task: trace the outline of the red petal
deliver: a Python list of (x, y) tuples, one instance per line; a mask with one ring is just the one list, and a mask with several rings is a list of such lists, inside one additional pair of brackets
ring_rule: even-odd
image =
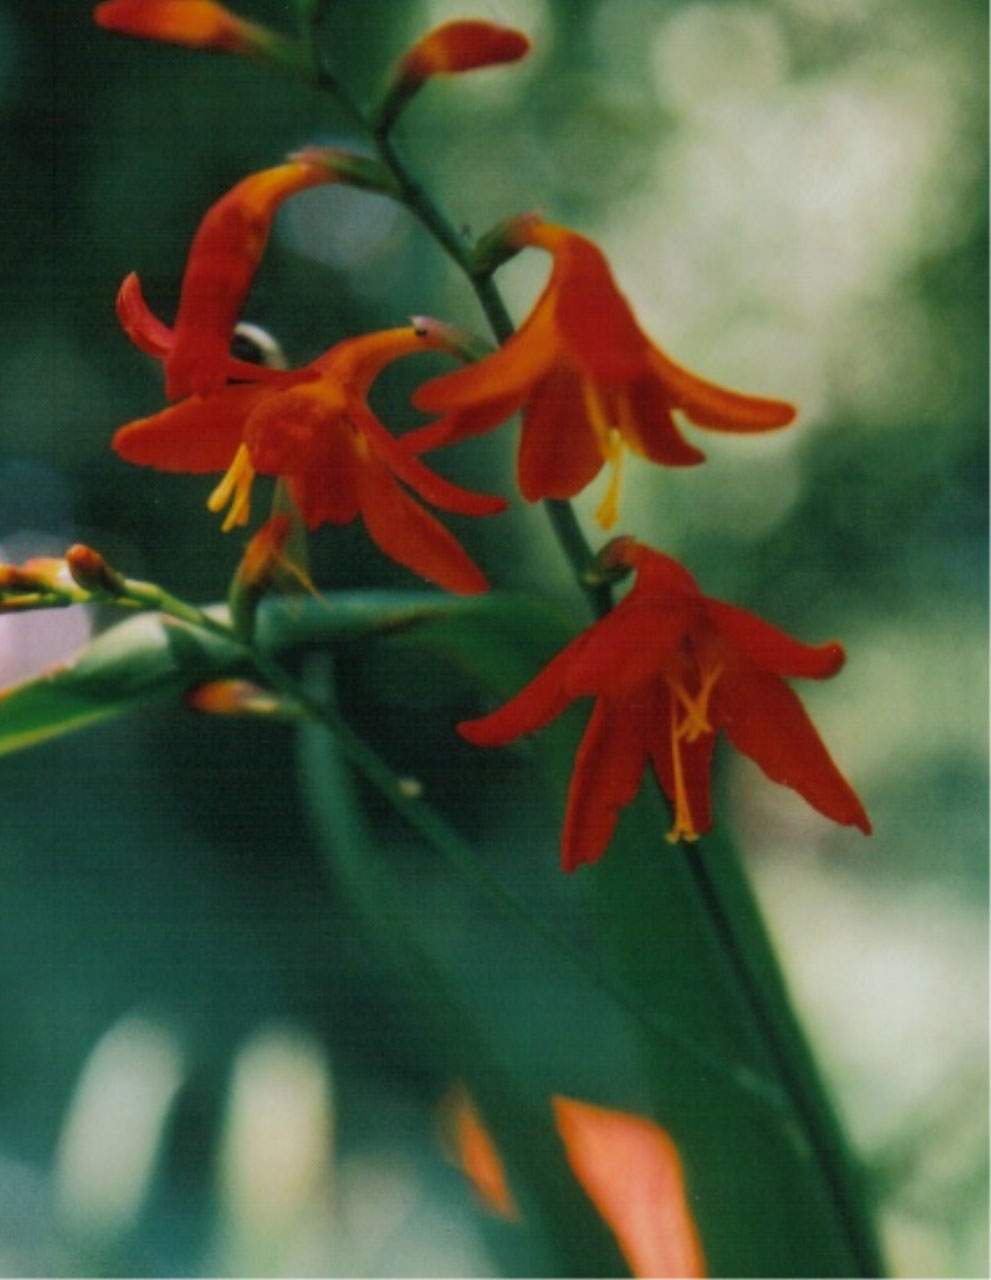
[(651, 374), (637, 379), (625, 389), (627, 414), (622, 424), (622, 436), (634, 452), (644, 455), (657, 464), (669, 466), (692, 466), (704, 461), (705, 454), (684, 440), (671, 415), (671, 397), (663, 382)]
[(811, 806), (835, 822), (859, 827), (866, 835), (872, 831), (864, 807), (831, 758), (796, 694), (777, 676), (746, 663), (736, 668), (728, 668), (715, 687), (711, 707), (712, 716), (739, 750), (754, 760), (768, 777), (797, 791)]
[(644, 1117), (555, 1096), (553, 1103), (556, 1121), (572, 1171), (615, 1236), (634, 1277), (705, 1277), (704, 1259), (697, 1229), (690, 1211), (678, 1151), (670, 1136), (658, 1125)]
[(781, 676), (796, 677), (827, 678), (839, 671), (845, 660), (844, 650), (837, 641), (820, 646), (807, 645), (775, 627), (752, 613), (723, 602), (707, 599), (705, 605), (708, 615), (717, 629), (733, 648), (758, 667)]
[(564, 711), (575, 698), (565, 687), (568, 670), (587, 641), (588, 632), (584, 632), (573, 640), (545, 666), (541, 672), (508, 702), (487, 716), (457, 724), (457, 730), (468, 741), (480, 746), (501, 746), (519, 737), (536, 731), (544, 727)]
[(174, 344), (166, 359), (167, 393), (171, 400), (187, 394), (202, 394), (221, 386), (226, 378), (230, 341), (246, 295), (265, 248), (270, 226), (280, 204), (289, 196), (305, 188), (332, 180), (333, 176), (325, 167), (292, 162), (253, 174), (240, 182), (209, 209), (196, 232), (187, 262), (174, 331)]
[(516, 412), (522, 400), (518, 398), (501, 401), (491, 401), (479, 406), (454, 412), (438, 420), (408, 432), (400, 438), (401, 447), (407, 452), (419, 455), (473, 436), (480, 435), (506, 421)]
[(761, 432), (786, 426), (794, 420), (796, 409), (786, 402), (741, 394), (710, 383), (674, 363), (658, 348), (654, 346), (650, 359), (652, 371), (665, 387), (673, 405), (680, 409), (697, 426), (729, 432)]
[(512, 413), (527, 398), (534, 383), (546, 373), (556, 359), (558, 347), (549, 295), (546, 289), (526, 322), (499, 350), (475, 363), (428, 381), (419, 387), (413, 397), (414, 406), (426, 412), (444, 412), (478, 407), (488, 403), (513, 404)]
[(518, 455), (518, 480), (521, 493), (529, 501), (551, 498), (569, 498), (580, 492), (597, 475), (603, 464), (602, 452), (585, 408), (579, 378), (562, 366), (557, 366), (535, 385), (526, 408)]
[(633, 800), (639, 788), (646, 756), (646, 703), (632, 700), (614, 701), (600, 697), (578, 748), (569, 791), (562, 841), (562, 866), (565, 871), (574, 871), (580, 864), (596, 862), (605, 851), (617, 822), (619, 811)]
[(501, 1159), (492, 1138), (470, 1096), (462, 1084), (453, 1088), (444, 1104), (446, 1127), (449, 1131), (457, 1160), (483, 1202), (492, 1212), (510, 1221), (519, 1221), (520, 1215), (510, 1190)]
[(208, 398), (190, 398), (149, 417), (131, 422), (118, 430), (112, 441), (113, 449), (127, 461), (171, 472), (202, 473), (226, 470), (240, 443), (245, 419), (261, 398), (273, 394), (269, 389), (247, 385), (225, 387)]
[(571, 666), (566, 680), (571, 697), (590, 695), (626, 696), (643, 683), (663, 680), (664, 670), (690, 628), (694, 614), (692, 604), (680, 597), (658, 598), (643, 595), (634, 589), (612, 612), (589, 629), (584, 647)]
[(387, 431), (373, 414), (362, 404), (352, 409), (352, 418), (369, 441), (377, 456), (406, 484), (432, 505), (454, 513), (476, 516), (499, 513), (507, 508), (507, 501), (500, 496), (480, 494), (463, 488), (445, 479), (422, 464), (414, 454), (405, 450), (400, 442)]
[(386, 555), (447, 590), (462, 594), (478, 594), (487, 590), (488, 584), (484, 576), (457, 541), (436, 519), (403, 492), (384, 464), (369, 458), (358, 470), (359, 499), (362, 513), (369, 535)]
[(523, 242), (544, 248), (554, 255), (555, 263), (549, 288), (555, 299), (555, 320), (562, 345), (592, 379), (615, 383), (629, 381), (645, 372), (650, 345), (639, 327), (627, 302), (618, 289), (603, 254), (592, 241), (560, 227), (534, 221), (523, 228), (520, 237)]
[(163, 358), (171, 349), (173, 338), (172, 331), (151, 312), (144, 301), (139, 278), (133, 271), (123, 281), (116, 299), (116, 314), (123, 329), (134, 344), (145, 353), (157, 358)]

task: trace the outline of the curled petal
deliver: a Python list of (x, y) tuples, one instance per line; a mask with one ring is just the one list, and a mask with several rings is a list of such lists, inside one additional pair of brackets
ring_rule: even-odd
[(795, 407), (787, 402), (746, 395), (717, 386), (680, 367), (655, 346), (650, 357), (652, 372), (664, 384), (673, 405), (683, 411), (696, 426), (734, 433), (762, 432), (787, 426), (793, 421), (796, 413)]
[(860, 801), (831, 758), (796, 694), (777, 676), (746, 663), (727, 670), (716, 687), (712, 702), (712, 715), (737, 749), (753, 759), (770, 779), (797, 791), (814, 808), (837, 823), (856, 826), (868, 835), (872, 827)]
[(562, 868), (569, 873), (582, 864), (596, 862), (603, 854), (613, 833), (620, 810), (633, 800), (638, 791), (646, 755), (646, 704), (634, 701), (618, 702), (601, 698), (597, 702), (578, 749), (569, 790), (562, 840)]
[(185, 271), (171, 349), (166, 356), (166, 391), (170, 399), (212, 391), (225, 382), (230, 342), (245, 298), (265, 248), (271, 223), (279, 206), (289, 196), (308, 187), (331, 180), (332, 176), (324, 167), (292, 162), (250, 175), (235, 186), (206, 212), (194, 238)]
[(116, 298), (116, 314), (122, 327), (135, 346), (147, 354), (160, 359), (165, 357), (171, 349), (173, 338), (172, 331), (154, 315), (146, 305), (137, 273), (131, 272), (122, 283)]
[(621, 403), (620, 429), (624, 440), (634, 452), (645, 456), (655, 463), (668, 466), (692, 466), (704, 461), (704, 454), (683, 438), (671, 414), (672, 400), (668, 389), (661, 380), (649, 374), (635, 380), (626, 388)]
[(821, 646), (807, 645), (775, 627), (752, 613), (721, 601), (707, 600), (706, 610), (715, 627), (730, 644), (749, 661), (766, 671), (789, 677), (827, 678), (837, 673), (844, 664), (845, 654), (841, 645), (834, 641)]
[(503, 402), (495, 401), (452, 413), (437, 421), (409, 431), (400, 439), (401, 447), (408, 452), (418, 455), (481, 434), (509, 419), (518, 407), (518, 397)]

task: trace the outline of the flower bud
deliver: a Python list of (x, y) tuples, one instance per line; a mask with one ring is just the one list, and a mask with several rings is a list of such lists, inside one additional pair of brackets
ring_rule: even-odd
[(259, 604), (270, 589), (278, 574), (287, 568), (286, 546), (292, 530), (292, 518), (287, 515), (274, 515), (269, 518), (250, 539), (232, 581), (228, 597), (228, 603), (235, 628), (242, 636), (250, 636)]
[(479, 239), (474, 249), (473, 260), (475, 270), (481, 274), (489, 274), (512, 258), (527, 245), (526, 233), (531, 226), (544, 220), (539, 211), (529, 211), (500, 221)]
[(191, 690), (186, 697), (187, 705), (192, 709), (206, 714), (219, 715), (260, 715), (290, 717), (296, 716), (300, 711), (295, 704), (248, 680), (235, 678), (229, 678), (204, 683)]
[(495, 348), (485, 340), (456, 326), (445, 323), (428, 316), (411, 316), (410, 322), (417, 334), (430, 340), (432, 346), (438, 347), (467, 362), (473, 362), (491, 354)]
[(376, 117), (376, 128), (379, 133), (387, 132), (409, 100), (427, 80), (438, 74), (456, 74), (490, 66), (514, 62), (526, 55), (530, 47), (529, 38), (519, 31), (482, 20), (458, 20), (441, 25), (424, 36), (411, 47), (393, 69), (384, 98)]
[(204, 50), (254, 56), (283, 62), (290, 45), (283, 37), (263, 27), (238, 17), (224, 6), (211, 0), (107, 0), (94, 10), (95, 21), (103, 28), (139, 38), (148, 38)]
[(75, 544), (67, 550), (65, 560), (70, 574), (78, 586), (93, 594), (117, 597), (126, 593), (126, 582), (122, 575), (112, 568), (101, 554), (92, 548), (82, 544)]

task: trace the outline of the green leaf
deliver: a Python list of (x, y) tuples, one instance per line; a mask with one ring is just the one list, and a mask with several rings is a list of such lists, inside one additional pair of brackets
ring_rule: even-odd
[[(198, 683), (251, 668), (249, 653), (234, 639), (155, 613), (145, 613), (112, 626), (72, 658), (0, 694), (0, 754), (13, 752), (107, 719), (152, 702), (178, 696)], [(499, 618), (524, 608), (532, 618), (537, 608), (494, 596), (464, 599), (433, 592), (359, 592), (266, 602), (259, 615), (258, 643), (265, 651), (276, 653), (357, 641), (378, 635), (391, 635), (434, 624), (461, 622), (466, 635), (484, 636), (490, 618), (497, 634)], [(224, 606), (212, 606), (207, 612), (218, 622), (226, 622), (228, 614)]]

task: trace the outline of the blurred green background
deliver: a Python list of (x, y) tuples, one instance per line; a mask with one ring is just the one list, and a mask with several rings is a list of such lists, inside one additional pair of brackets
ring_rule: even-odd
[[(684, 474), (629, 467), (621, 526), (684, 560), (708, 592), (753, 609), (811, 641), (842, 637), (850, 659), (840, 679), (802, 695), (876, 824), (871, 841), (831, 827), (740, 760), (721, 760), (717, 814), (741, 839), (800, 1009), (878, 1194), (892, 1267), (901, 1275), (987, 1275), (987, 217), (985, 5), (964, 0), (492, 0), (476, 3), (337, 0), (327, 35), (356, 94), (366, 98), (411, 37), (444, 18), (475, 15), (522, 26), (536, 42), (528, 63), (430, 87), (399, 129), (406, 153), (457, 222), (477, 234), (503, 215), (533, 207), (600, 240), (644, 325), (675, 358), (718, 382), (798, 402), (799, 427), (763, 440), (699, 439), (709, 464)], [(322, 876), (289, 729), (205, 720), (170, 706), (0, 761), (0, 1270), (5, 1274), (489, 1274), (513, 1243), (481, 1222), (435, 1140), (433, 1111), (447, 1084), (411, 1010), (344, 896)], [(16, 562), (87, 540), (123, 568), (200, 601), (221, 598), (241, 547), (203, 507), (212, 482), (128, 469), (107, 448), (114, 428), (160, 406), (159, 374), (118, 332), (112, 298), (125, 273), (138, 269), (152, 306), (171, 317), (191, 233), (208, 204), (240, 178), (302, 144), (359, 142), (330, 102), (248, 64), (118, 38), (95, 29), (86, 3), (0, 0), (0, 102), (6, 197), (0, 208), (0, 559)], [(342, 654), (337, 667), (347, 714), (401, 773), (413, 774), (524, 894), (569, 919), (574, 884), (557, 873), (558, 805), (541, 794), (526, 753), (478, 754), (452, 739), (450, 725), (479, 705), (470, 680), (413, 650), (386, 647)], [(283, 209), (247, 310), (301, 363), (345, 336), (427, 312), (483, 330), (471, 295), (407, 215), (376, 197), (330, 188), (300, 194)], [(534, 1061), (584, 1041), (590, 999), (528, 953), (528, 942), (467, 893), (369, 796), (365, 818), (438, 945), (492, 983), (505, 1025), (534, 1026)], [(575, 626), (584, 620), (540, 511), (517, 505), (493, 521), (450, 521), (497, 583), (550, 593)], [(71, 651), (108, 619), (75, 612), (0, 618), (0, 684), (8, 685)], [(321, 586), (416, 585), (352, 527), (313, 539), (313, 571)], [(513, 427), (431, 460), (464, 483), (510, 492)], [(431, 366), (428, 358), (386, 376), (376, 396), (391, 425), (413, 424), (407, 391)], [(528, 253), (499, 276), (520, 319), (546, 274), (546, 258)], [(586, 1070), (632, 1071), (620, 1040), (598, 1035)], [(291, 5), (244, 1), (241, 12), (290, 29)], [(576, 504), (590, 520), (596, 486)]]

